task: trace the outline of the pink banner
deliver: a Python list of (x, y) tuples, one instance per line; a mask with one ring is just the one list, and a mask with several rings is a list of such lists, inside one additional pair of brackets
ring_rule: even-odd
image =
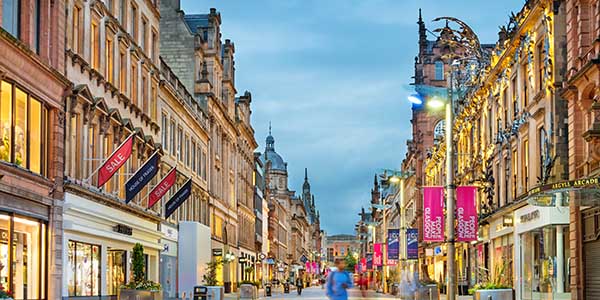
[(367, 270), (367, 264), (366, 259), (367, 258), (363, 257), (360, 260), (360, 272), (366, 272)]
[(468, 242), (477, 240), (478, 232), (478, 223), (476, 207), (476, 199), (477, 187), (471, 186), (460, 186), (456, 188), (457, 202), (456, 215), (457, 217), (456, 240), (460, 242)]
[(312, 262), (312, 272), (313, 274), (317, 274), (318, 269), (318, 265), (317, 262)]
[(423, 240), (426, 242), (433, 242), (444, 241), (444, 216), (443, 211), (444, 203), (444, 187), (423, 187), (423, 209), (424, 207), (423, 218), (424, 223), (423, 226)]
[(373, 246), (373, 266), (382, 266), (382, 257), (383, 259), (382, 250), (382, 244), (380, 243), (375, 243)]

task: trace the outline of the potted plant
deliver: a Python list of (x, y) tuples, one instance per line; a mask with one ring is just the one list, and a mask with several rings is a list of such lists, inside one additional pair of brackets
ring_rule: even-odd
[(223, 263), (220, 259), (214, 259), (207, 263), (206, 272), (203, 276), (203, 279), (207, 289), (208, 294), (213, 296), (209, 299), (220, 300), (224, 298), (224, 291), (223, 286), (219, 286), (219, 283), (217, 277), (217, 270), (221, 267)]
[(473, 294), (473, 299), (478, 300), (485, 300), (491, 298), (495, 300), (514, 300), (514, 292), (510, 283), (510, 279), (505, 275), (505, 271), (508, 264), (504, 263), (496, 268), (496, 273), (495, 271), (494, 276), (490, 276), (487, 282), (477, 283), (473, 288), (469, 289), (469, 294)]
[(145, 262), (144, 260), (143, 247), (139, 242), (133, 247), (132, 260), (133, 280), (120, 288), (118, 300), (162, 300), (162, 296), (160, 284), (147, 280), (144, 268)]
[(12, 300), (13, 298), (13, 293), (11, 291), (7, 290), (1, 285), (0, 286), (0, 299), (7, 300)]

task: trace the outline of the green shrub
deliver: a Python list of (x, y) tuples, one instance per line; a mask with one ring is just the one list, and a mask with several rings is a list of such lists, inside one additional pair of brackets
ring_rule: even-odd
[(140, 243), (136, 243), (133, 249), (132, 258), (133, 280), (123, 286), (123, 288), (130, 289), (140, 290), (159, 291), (161, 288), (160, 284), (152, 281), (146, 280), (145, 272), (144, 268), (145, 262), (143, 251), (143, 247)]

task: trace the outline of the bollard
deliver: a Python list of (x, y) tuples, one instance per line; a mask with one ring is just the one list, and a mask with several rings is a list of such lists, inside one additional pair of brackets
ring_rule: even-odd
[(488, 300), (492, 300), (492, 295), (488, 295)]

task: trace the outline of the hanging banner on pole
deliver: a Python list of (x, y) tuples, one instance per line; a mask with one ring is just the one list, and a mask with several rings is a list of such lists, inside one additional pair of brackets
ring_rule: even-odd
[(406, 259), (418, 259), (418, 229), (416, 228), (407, 228), (406, 231)]
[(477, 187), (471, 186), (460, 186), (456, 188), (457, 202), (456, 207), (457, 224), (456, 233), (458, 242), (468, 242), (477, 240), (478, 232), (478, 220), (476, 208), (476, 199)]
[(388, 229), (387, 238), (387, 262), (394, 261), (399, 259), (399, 249), (400, 245), (399, 240), (400, 230), (398, 229)]
[(150, 208), (158, 202), (168, 191), (175, 183), (177, 174), (176, 167), (174, 167), (161, 181), (158, 185), (153, 188), (149, 195), (148, 209)]
[(366, 256), (366, 264), (367, 270), (369, 270), (373, 269), (373, 254), (371, 253), (367, 253)]
[(109, 157), (98, 170), (98, 183), (97, 187), (101, 187), (108, 181), (129, 158), (132, 152), (133, 140), (134, 134), (131, 134)]
[(367, 262), (365, 257), (362, 257), (360, 260), (360, 272), (366, 272), (367, 270)]
[(192, 183), (191, 179), (189, 179), (171, 198), (166, 204), (165, 208), (166, 208), (165, 218), (169, 218), (172, 213), (174, 213), (177, 208), (191, 195), (192, 189)]
[(382, 266), (382, 248), (383, 244), (379, 243), (375, 243), (373, 247), (373, 266)]
[(444, 187), (423, 187), (423, 194), (424, 200), (423, 205), (424, 209), (423, 218), (423, 231), (424, 229), (423, 240), (426, 242), (435, 242), (444, 241), (444, 216), (443, 212), (444, 202)]
[(126, 203), (128, 203), (141, 191), (143, 187), (147, 185), (156, 174), (158, 173), (160, 157), (156, 151), (144, 164), (143, 166), (139, 168), (133, 176), (127, 181), (125, 185), (126, 189)]

